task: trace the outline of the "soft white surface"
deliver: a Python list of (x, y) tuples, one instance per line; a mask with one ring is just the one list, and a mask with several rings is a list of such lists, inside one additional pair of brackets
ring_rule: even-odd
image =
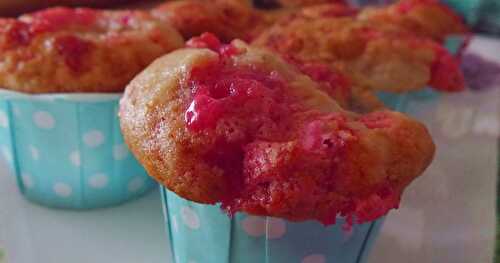
[[(14, 177), (7, 173), (4, 168), (0, 168), (0, 247), (6, 250), (8, 263), (111, 263), (115, 262), (124, 263), (168, 263), (170, 256), (163, 224), (160, 196), (157, 190), (138, 200), (117, 207), (86, 211), (73, 211), (49, 209), (28, 202), (17, 192)], [(4, 167), (1, 161), (0, 167)]]
[[(406, 191), (400, 209), (391, 213), (388, 217), (370, 259), (370, 263), (420, 263), (424, 262), (457, 263), (491, 263), (494, 251), (497, 172), (500, 112), (500, 82), (496, 87), (480, 92), (468, 92), (446, 96), (435, 102), (429, 103), (424, 107), (420, 107), (414, 115), (426, 123), (435, 140), (437, 147), (436, 159), (423, 176), (417, 179)], [(472, 43), (470, 50), (480, 54), (500, 63), (500, 40), (477, 38)]]
[[(426, 173), (409, 188), (403, 199), (402, 208), (389, 215), (370, 259), (370, 263), (431, 262), (450, 263), (491, 262), (495, 224), (496, 172), (498, 124), (500, 117), (500, 87), (483, 93), (464, 93), (445, 97), (438, 103), (431, 103), (426, 107), (422, 107), (415, 115), (429, 125), (438, 145), (436, 160)], [(22, 198), (17, 191), (13, 177), (7, 173), (0, 160), (0, 248), (6, 248), (8, 263), (168, 263), (170, 258), (162, 218), (160, 196), (156, 191), (139, 200), (113, 208), (79, 212), (47, 209), (30, 203)], [(500, 41), (481, 39), (473, 41), (472, 49), (500, 62)], [(196, 220), (190, 217), (192, 226), (196, 228)], [(185, 211), (186, 216), (190, 216), (189, 211)]]

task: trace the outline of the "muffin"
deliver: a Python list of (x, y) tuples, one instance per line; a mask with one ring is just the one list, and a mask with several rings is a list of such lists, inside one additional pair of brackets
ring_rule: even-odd
[(130, 79), (157, 57), (183, 45), (183, 39), (172, 27), (151, 17), (148, 13), (137, 11), (101, 11), (84, 8), (73, 9), (59, 7), (24, 15), (16, 19), (0, 19), (0, 86), (12, 90), (29, 93), (70, 92), (121, 92)]
[(295, 8), (314, 5), (329, 3), (343, 4), (347, 4), (345, 0), (256, 0), (255, 2), (259, 5), (265, 7), (273, 6), (276, 7), (276, 6), (288, 8)]
[[(370, 31), (380, 31), (393, 36), (389, 38), (403, 39), (399, 34), (404, 33), (408, 46), (404, 52), (404, 45), (393, 46), (398, 43), (386, 44), (374, 44), (373, 39), (366, 40), (366, 61), (353, 68), (344, 68), (345, 71), (352, 71), (351, 74), (344, 72), (344, 74), (354, 78), (353, 83), (351, 103), (360, 111), (367, 111), (383, 107), (384, 104), (390, 108), (405, 111), (410, 102), (414, 101), (418, 103), (435, 99), (440, 93), (435, 91), (459, 91), (463, 89), (463, 79), (457, 65), (460, 61), (461, 54), (468, 44), (470, 37), (470, 32), (459, 16), (446, 6), (436, 1), (403, 0), (391, 5), (383, 7), (369, 7), (358, 9), (347, 6), (331, 4), (325, 4), (312, 6), (296, 11), (293, 16), (283, 19), (282, 24), (288, 24), (289, 19), (316, 20), (321, 17), (338, 18), (349, 17), (361, 24), (368, 25)], [(316, 54), (315, 46), (316, 42), (309, 40), (317, 37), (306, 38), (300, 37), (300, 30), (307, 32), (308, 27), (292, 26), (286, 34), (280, 34), (276, 31), (269, 37), (275, 39), (276, 45), (292, 46), (285, 51), (293, 56), (307, 49), (306, 45), (311, 44), (311, 54)], [(442, 57), (440, 66), (435, 65), (431, 66), (431, 79), (425, 84), (426, 74), (416, 62), (424, 56), (422, 52), (422, 44), (416, 43), (417, 38), (419, 42), (435, 43), (428, 46), (434, 46), (436, 55)], [(310, 59), (320, 60), (335, 57), (331, 55), (327, 45), (322, 58), (301, 54), (297, 55), (303, 59)], [(376, 79), (365, 75), (365, 71), (377, 70)], [(442, 45), (456, 57), (438, 55), (447, 53), (438, 45)], [(319, 30), (327, 31), (335, 31), (320, 28), (327, 27), (329, 23), (325, 22), (323, 26), (318, 25)], [(360, 46), (357, 39), (344, 41), (352, 41), (352, 47)], [(392, 49), (402, 50), (393, 55)], [(337, 44), (333, 44), (332, 50), (338, 49)], [(334, 41), (324, 41), (328, 45)], [(280, 47), (282, 52), (287, 48)], [(417, 59), (411, 57), (417, 54)], [(373, 45), (378, 48), (369, 48)], [(434, 89), (428, 88), (430, 84)]]
[(205, 32), (210, 32), (216, 35), (223, 41), (230, 41), (236, 38), (248, 39), (255, 27), (261, 23), (261, 19), (265, 20), (253, 7), (251, 1), (243, 0), (218, 0), (214, 1), (202, 0), (179, 0), (177, 1), (168, 1), (153, 9), (151, 13), (156, 17), (171, 24), (187, 39), (201, 34)]
[[(367, 112), (388, 106), (403, 112), (405, 103), (414, 95), (420, 98), (419, 92), (428, 94), (435, 93), (425, 88), (429, 86), (440, 91), (452, 92), (464, 90), (464, 79), (459, 67), (459, 59), (446, 50), (443, 45), (422, 32), (412, 32), (410, 28), (377, 18), (375, 22), (367, 18), (359, 18), (367, 11), (340, 5), (329, 4), (308, 7), (278, 20), (273, 26), (265, 30), (253, 41), (252, 45), (269, 48), (300, 64), (319, 63), (329, 66), (333, 70), (350, 79), (351, 85), (351, 96), (348, 107), (358, 112)], [(455, 38), (460, 43), (458, 49), (462, 49), (467, 44), (467, 36)], [(443, 33), (442, 38), (451, 39)], [(436, 97), (424, 95), (429, 98)]]
[(168, 24), (156, 20), (147, 13), (136, 11), (104, 11), (82, 8), (52, 8), (12, 19), (4, 18), (0, 20), (0, 111), (0, 149), (17, 179), (20, 192), (31, 201), (48, 206), (58, 208), (87, 209), (114, 205), (137, 198), (152, 189), (155, 185), (129, 151), (122, 138), (117, 117), (117, 105), (126, 84), (155, 58), (183, 45), (183, 37)]
[(458, 60), (454, 57), (440, 44), (428, 38), (422, 37), (403, 28), (399, 30), (388, 30), (369, 21), (358, 19), (352, 15), (352, 9), (335, 6), (323, 6), (322, 11), (305, 9), (301, 13), (290, 16), (278, 22), (255, 39), (252, 44), (257, 46), (270, 48), (283, 55), (304, 62), (318, 62), (328, 64), (351, 78), (355, 87), (375, 91), (379, 90), (395, 92), (401, 92), (420, 89), (428, 85), (440, 90), (449, 91), (458, 91), (464, 89), (464, 80), (460, 70)]
[[(385, 214), (398, 206), (402, 192), (412, 180), (421, 175), (433, 158), (434, 144), (425, 126), (403, 114), (386, 110), (359, 115), (342, 108), (328, 91), (342, 90), (342, 85), (323, 86), (302, 72), (307, 72), (268, 50), (250, 46), (239, 40), (224, 45), (210, 33), (188, 41), (186, 48), (175, 51), (155, 61), (129, 84), (120, 103), (120, 121), (125, 140), (133, 153), (153, 177), (164, 186), (162, 194), (167, 231), (175, 262), (243, 262), (328, 262), (335, 259), (344, 262), (364, 262)], [(334, 83), (336, 78), (327, 78), (329, 83)]]
[(109, 7), (115, 5), (129, 3), (135, 1), (129, 0), (110, 0), (106, 1), (92, 0), (53, 0), (49, 1), (37, 0), (6, 0), (1, 2), (0, 3), (0, 14), (4, 16), (7, 15), (15, 15), (24, 12), (32, 11), (37, 9), (46, 8), (57, 5), (90, 6)]
[(341, 109), (333, 98), (319, 88), (317, 83), (271, 52), (236, 41), (229, 45), (220, 45), (213, 36), (204, 35), (189, 42), (191, 48), (175, 51), (156, 61), (130, 83), (121, 102), (120, 118), (125, 140), (149, 174), (178, 195), (192, 201), (208, 204), (222, 203), (223, 207), (231, 213), (240, 212), (263, 216), (273, 216), (295, 221), (317, 220), (327, 224), (334, 222), (337, 214), (356, 219), (361, 223), (376, 219), (397, 206), (403, 189), (429, 165), (434, 152), (432, 139), (423, 125), (399, 113), (383, 111), (360, 115)]
[(390, 29), (399, 30), (403, 28), (420, 36), (428, 37), (440, 42), (445, 41), (446, 37), (452, 35), (465, 35), (470, 33), (462, 18), (451, 9), (445, 5), (436, 0), (427, 1), (417, 0), (403, 0), (389, 6), (380, 8), (364, 8), (358, 15), (358, 19), (368, 21), (374, 25)]

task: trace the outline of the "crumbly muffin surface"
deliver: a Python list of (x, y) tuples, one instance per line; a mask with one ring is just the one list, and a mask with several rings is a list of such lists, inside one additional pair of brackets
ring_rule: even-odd
[(305, 9), (300, 13), (292, 15), (278, 22), (253, 41), (253, 45), (270, 48), (285, 56), (291, 57), (301, 62), (320, 62), (331, 66), (351, 79), (355, 87), (362, 87), (371, 90), (383, 90), (395, 92), (401, 92), (423, 88), (428, 85), (440, 90), (453, 91), (462, 90), (464, 86), (464, 79), (459, 67), (459, 61), (455, 58), (440, 44), (430, 39), (412, 34), (404, 28), (397, 30), (388, 30), (382, 27), (374, 25), (367, 20), (361, 20), (352, 15), (355, 10), (337, 5), (329, 5), (310, 9)]
[(147, 13), (139, 11), (103, 11), (84, 8), (60, 8), (49, 9), (21, 16), (16, 19), (0, 19), (0, 87), (28, 93), (71, 92), (121, 92), (128, 82), (139, 72), (156, 58), (183, 45), (183, 40), (179, 33), (170, 26), (153, 18)]
[(359, 115), (344, 110), (312, 80), (297, 69), (270, 52), (249, 46), (240, 41), (235, 41), (230, 45), (222, 45), (215, 39), (205, 36), (188, 42), (192, 48), (178, 50), (159, 59), (133, 80), (127, 88), (120, 109), (121, 126), (126, 142), (150, 175), (179, 195), (193, 201), (210, 204), (219, 203), (230, 213), (241, 211), (256, 215), (274, 216), (299, 221), (313, 219), (328, 224), (334, 223), (336, 216), (341, 215), (360, 222), (374, 220), (398, 205), (403, 189), (429, 165), (434, 153), (434, 143), (423, 125), (400, 113), (385, 111)]

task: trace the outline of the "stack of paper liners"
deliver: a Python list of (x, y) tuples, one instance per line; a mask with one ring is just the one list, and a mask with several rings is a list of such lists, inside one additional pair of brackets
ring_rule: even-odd
[(117, 110), (120, 94), (60, 94), (32, 95), (0, 90), (0, 150), (15, 175), (21, 193), (31, 201), (51, 207), (78, 209), (87, 209), (115, 205), (141, 196), (156, 185), (128, 150), (121, 135), (117, 114)]

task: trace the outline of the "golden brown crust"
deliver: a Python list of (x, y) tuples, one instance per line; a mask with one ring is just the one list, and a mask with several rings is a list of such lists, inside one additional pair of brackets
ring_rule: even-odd
[(345, 0), (278, 0), (279, 4), (284, 7), (300, 7), (316, 5), (321, 4), (328, 4), (326, 3), (335, 4), (345, 4)]
[(250, 1), (244, 0), (180, 0), (178, 1), (169, 1), (153, 9), (152, 14), (162, 20), (170, 23), (187, 39), (200, 35), (205, 32), (210, 32), (216, 35), (223, 41), (228, 42), (236, 38), (247, 39), (250, 31), (255, 27), (259, 25), (261, 18), (257, 11), (253, 9)]
[(170, 26), (153, 18), (147, 13), (139, 11), (102, 11), (87, 9), (54, 8), (31, 14), (24, 15), (18, 19), (2, 19), (0, 33), (0, 87), (30, 93), (65, 92), (118, 92), (123, 90), (125, 86), (135, 75), (156, 58), (183, 45), (183, 38)]
[(104, 1), (100, 0), (49, 0), (51, 1), (43, 0), (4, 0), (0, 2), (0, 15), (3, 16), (9, 15), (10, 16), (19, 14), (48, 7), (61, 5), (68, 6), (80, 6), (97, 7), (101, 8), (114, 6), (132, 2), (139, 2), (132, 0), (108, 0)]
[(444, 41), (447, 36), (454, 35), (462, 35), (469, 34), (469, 31), (463, 20), (448, 7), (436, 0), (403, 0), (389, 6), (381, 8), (363, 8), (357, 16), (358, 19), (368, 22), (375, 26), (384, 28), (386, 30), (400, 31), (403, 29), (420, 36), (428, 37), (440, 42)]
[[(193, 68), (202, 68), (220, 59), (218, 54), (207, 49), (181, 49), (158, 59), (130, 83), (121, 102), (120, 109), (121, 125), (125, 140), (134, 154), (150, 174), (168, 188), (183, 197), (201, 203), (227, 202), (228, 193), (241, 190), (228, 205), (230, 209), (261, 215), (277, 216), (293, 220), (317, 219), (327, 223), (338, 213), (357, 216), (361, 220), (371, 220), (385, 213), (396, 205), (403, 189), (429, 165), (434, 153), (434, 146), (425, 126), (399, 113), (384, 111), (361, 116), (341, 110), (333, 99), (321, 91), (313, 81), (268, 51), (250, 47), (241, 42), (232, 43), (241, 52), (230, 58), (236, 68), (249, 66), (267, 72), (277, 72), (287, 83), (286, 94), (299, 99), (306, 111), (295, 113), (288, 130), (279, 129), (280, 133), (278, 137), (262, 135), (245, 139), (243, 159), (232, 159), (234, 155), (227, 155), (214, 164), (206, 159), (207, 154), (219, 151), (220, 140), (237, 140), (245, 133), (250, 133), (253, 128), (229, 117), (220, 121), (213, 130), (194, 132), (187, 128), (184, 114), (192, 99), (187, 79)], [(339, 145), (346, 145), (343, 153), (324, 159), (322, 149), (315, 146), (317, 126), (336, 134)], [(236, 189), (225, 169), (225, 165), (234, 165), (242, 170), (232, 172), (231, 176), (241, 177), (243, 186)], [(369, 204), (374, 199), (379, 200), (380, 207), (374, 208)], [(244, 127), (241, 135), (238, 127)], [(280, 127), (281, 123), (277, 122), (275, 127)]]
[[(215, 54), (207, 50), (184, 49), (175, 51), (161, 58), (154, 62), (131, 82), (125, 92), (124, 98), (121, 102), (120, 117), (122, 131), (126, 142), (149, 174), (173, 191), (190, 200), (207, 203), (213, 203), (217, 201), (218, 195), (224, 187), (219, 185), (222, 180), (220, 173), (203, 163), (197, 163), (196, 158), (197, 154), (189, 150), (191, 145), (197, 142), (198, 138), (192, 138), (186, 129), (183, 117), (183, 112), (185, 108), (184, 96), (186, 91), (179, 89), (180, 84), (192, 68), (196, 65), (208, 63), (215, 58)], [(195, 173), (201, 181), (193, 182), (189, 180)]]
[(351, 17), (335, 18), (329, 17), (314, 19), (298, 17), (279, 22), (259, 36), (253, 43), (258, 46), (266, 46), (278, 51), (283, 54), (288, 54), (302, 61), (316, 61), (328, 63), (351, 76), (355, 83), (376, 89), (391, 90), (409, 90), (421, 88), (430, 80), (429, 66), (435, 57), (429, 50), (415, 48), (408, 43), (411, 38), (401, 37), (397, 34), (381, 33), (383, 37), (371, 40), (367, 36), (371, 30), (379, 31), (365, 23), (361, 23)]
[[(297, 16), (312, 18), (333, 17), (350, 16), (358, 20), (368, 23), (373, 27), (385, 31), (400, 32), (405, 31), (420, 37), (426, 37), (442, 43), (449, 35), (468, 35), (470, 32), (463, 20), (451, 9), (437, 0), (402, 0), (390, 5), (381, 7), (375, 7), (371, 6), (358, 9), (342, 3), (342, 1), (330, 1), (326, 0), (320, 1), (310, 0), (317, 3), (311, 5), (303, 4), (307, 7), (301, 8), (291, 8)], [(291, 3), (296, 0), (290, 0)]]
[[(355, 9), (345, 5), (333, 4), (321, 4), (300, 9), (281, 19), (252, 42), (259, 46), (266, 46), (286, 56), (305, 62), (316, 62), (327, 63), (352, 79), (354, 88), (361, 88), (364, 90), (353, 93), (366, 95), (366, 90), (382, 90), (394, 92), (402, 92), (419, 89), (429, 85), (436, 89), (446, 91), (459, 91), (464, 89), (464, 80), (459, 68), (459, 62), (441, 46), (447, 36), (458, 34), (467, 35), (468, 31), (461, 19), (449, 8), (435, 0), (403, 0), (389, 6)], [(363, 103), (363, 97), (356, 98)]]
[(464, 88), (463, 76), (459, 68), (458, 61), (454, 58), (439, 44), (416, 33), (410, 32), (408, 28), (403, 26), (380, 26), (385, 22), (381, 20), (377, 23), (372, 23), (371, 19), (365, 18), (361, 19), (356, 16), (357, 11), (345, 6), (328, 4), (303, 9), (280, 20), (257, 37), (251, 44), (258, 46), (270, 48), (285, 56), (304, 63), (324, 63), (352, 79), (353, 108), (360, 108), (364, 111), (379, 107), (381, 104), (371, 92), (380, 90), (394, 92), (403, 92), (420, 89), (430, 85), (436, 89), (447, 91), (458, 91)]
[[(186, 108), (186, 90), (181, 89), (182, 84), (188, 74), (193, 67), (209, 63), (217, 58), (214, 52), (204, 49), (182, 49), (173, 52), (159, 59), (149, 66), (147, 70), (137, 76), (129, 85), (121, 102), (120, 119), (125, 140), (149, 174), (173, 191), (186, 198), (195, 201), (205, 203), (212, 203), (220, 201), (222, 190), (226, 188), (220, 169), (210, 167), (205, 163), (199, 161), (201, 154), (198, 148), (205, 144), (207, 139), (192, 135), (186, 128), (184, 117), (184, 112)], [(323, 109), (328, 110), (338, 107), (336, 103), (321, 92), (310, 79), (302, 77), (295, 80), (293, 85), (303, 86), (305, 81), (309, 93), (318, 95), (305, 99), (305, 103), (325, 105)], [(238, 63), (244, 64), (255, 63), (279, 67), (285, 67), (282, 61), (272, 56), (264, 56), (259, 54), (255, 56), (242, 56)], [(280, 72), (290, 76), (296, 74), (296, 71), (289, 72), (289, 68), (283, 68)], [(194, 173), (199, 180), (196, 182), (191, 180)], [(302, 92), (302, 88), (297, 91)]]

